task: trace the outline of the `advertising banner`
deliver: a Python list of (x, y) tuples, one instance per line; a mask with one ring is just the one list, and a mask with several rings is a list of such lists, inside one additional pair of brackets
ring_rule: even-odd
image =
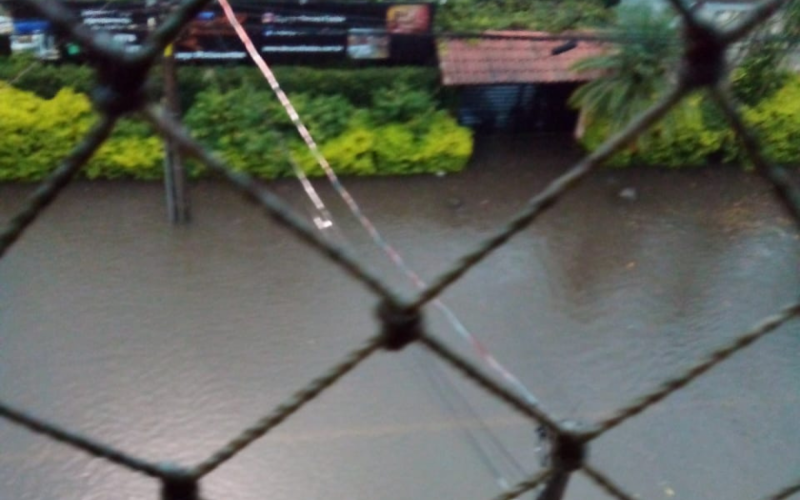
[[(397, 4), (365, 2), (308, 2), (302, 3), (248, 0), (231, 2), (237, 17), (267, 62), (308, 64), (350, 59), (368, 61), (393, 61), (409, 64), (427, 63), (434, 58), (434, 44), (431, 36), (433, 4)], [(151, 0), (137, 0), (115, 2), (71, 0), (65, 3), (83, 23), (93, 29), (108, 32), (112, 41), (130, 51), (138, 50), (149, 32), (168, 11), (170, 2)], [(175, 56), (178, 61), (196, 63), (245, 62), (249, 59), (243, 45), (218, 5), (211, 4), (185, 27), (175, 44)], [(0, 0), (0, 6), (5, 6), (13, 26), (12, 45), (17, 50), (34, 50), (51, 58), (80, 58), (80, 47), (65, 40), (55, 40), (48, 23), (37, 17), (36, 13), (19, 1)]]

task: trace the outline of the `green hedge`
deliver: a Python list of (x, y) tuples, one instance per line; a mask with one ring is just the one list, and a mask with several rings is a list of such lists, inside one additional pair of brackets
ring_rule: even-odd
[(615, 0), (473, 0), (449, 0), (437, 6), (436, 23), (438, 29), (445, 31), (473, 31), (518, 29), (556, 32), (607, 25), (613, 16), (609, 7), (619, 2)]
[[(458, 171), (464, 167), (472, 152), (472, 135), (444, 111), (438, 111), (431, 96), (421, 91), (412, 91), (402, 83), (374, 93), (369, 107), (359, 107), (340, 95), (324, 95), (296, 94), (292, 100), (324, 155), (338, 173), (353, 175), (409, 174)], [(245, 87), (226, 92), (204, 91), (197, 96), (196, 104), (186, 116), (185, 121), (196, 137), (213, 149), (236, 169), (256, 173), (261, 177), (274, 178), (292, 174), (292, 161), (310, 175), (319, 175), (323, 173), (299, 136), (285, 112), (271, 92)]]
[[(439, 86), (439, 72), (436, 68), (408, 67), (331, 68), (326, 69), (298, 66), (278, 66), (273, 68), (281, 85), (287, 92), (294, 93), (300, 92), (315, 95), (341, 95), (356, 105), (365, 106), (371, 101), (373, 93), (399, 84), (428, 93), (438, 99)], [(0, 81), (14, 81), (14, 85), (18, 88), (30, 91), (44, 98), (53, 98), (62, 88), (71, 88), (83, 93), (89, 93), (94, 85), (93, 72), (89, 67), (71, 64), (38, 63), (32, 56), (16, 55), (12, 57), (0, 57)], [(194, 103), (196, 95), (206, 89), (213, 88), (223, 92), (249, 85), (258, 88), (268, 88), (259, 70), (251, 66), (186, 66), (179, 67), (178, 79), (183, 110), (188, 110)], [(157, 96), (162, 84), (162, 75), (158, 67), (151, 74), (149, 85), (152, 96)]]
[[(610, 166), (619, 167), (634, 165), (654, 165), (672, 168), (692, 167), (704, 164), (722, 148), (725, 138), (724, 130), (709, 127), (704, 109), (704, 103), (699, 95), (693, 95), (685, 100), (670, 112), (670, 117), (653, 126), (630, 145), (617, 153), (606, 163)], [(587, 130), (581, 141), (588, 150), (595, 150), (612, 132), (608, 126), (602, 123), (593, 123)]]
[[(0, 89), (0, 181), (33, 181), (41, 179), (54, 169), (59, 161), (77, 144), (92, 124), (93, 114), (90, 103), (86, 96), (69, 89), (60, 90), (52, 99), (43, 99), (31, 93), (3, 85)], [(162, 155), (160, 140), (148, 135), (144, 126), (124, 121), (104, 145), (83, 172), (88, 178), (106, 178), (129, 177), (144, 179), (157, 178), (160, 174), (160, 166)]]
[[(305, 86), (316, 89), (317, 93), (292, 93), (292, 100), (333, 167), (338, 173), (359, 175), (451, 172), (463, 169), (472, 152), (472, 133), (458, 125), (446, 112), (438, 110), (432, 92), (410, 86), (415, 77), (401, 78), (394, 82), (384, 80), (369, 90), (362, 82), (357, 99), (333, 92), (334, 87), (318, 70), (315, 83)], [(237, 86), (216, 82), (195, 96), (184, 120), (194, 135), (226, 160), (234, 168), (267, 179), (290, 175), (292, 167), (289, 158), (313, 175), (321, 173), (274, 95), (260, 81), (258, 87), (246, 83)], [(95, 118), (86, 94), (65, 88), (47, 98), (0, 83), (0, 181), (34, 181), (45, 177), (86, 132)], [(162, 176), (162, 144), (145, 125), (124, 119), (108, 141), (82, 172), (88, 178), (117, 178), (156, 179)], [(205, 172), (198, 166), (190, 164), (190, 173), (197, 177)], [(344, 77), (334, 71), (331, 80)], [(405, 75), (415, 75), (413, 71), (403, 71)]]
[[(762, 148), (765, 155), (769, 160), (779, 163), (800, 165), (800, 77), (795, 75), (784, 85), (768, 98), (764, 100), (756, 106), (744, 109), (744, 120), (761, 140)], [(727, 159), (743, 161), (744, 155), (740, 146), (731, 139), (730, 144), (737, 145), (728, 150)]]
[[(673, 168), (695, 167), (717, 160), (749, 166), (741, 145), (716, 108), (702, 93), (688, 97), (673, 111), (669, 125), (659, 123), (643, 134), (633, 144), (619, 152), (606, 163), (611, 166), (651, 165)], [(742, 107), (744, 120), (760, 139), (765, 156), (772, 161), (783, 164), (800, 165), (800, 76), (792, 75), (774, 94), (755, 105)], [(580, 143), (589, 150), (594, 150), (613, 132), (602, 123), (596, 122), (587, 127)]]

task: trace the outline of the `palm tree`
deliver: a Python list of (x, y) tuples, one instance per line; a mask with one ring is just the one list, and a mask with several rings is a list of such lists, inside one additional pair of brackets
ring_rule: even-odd
[(800, 1), (793, 0), (788, 2), (773, 16), (772, 21), (764, 23), (752, 32), (742, 45), (742, 49), (737, 52), (737, 58), (733, 61), (735, 68), (731, 76), (732, 89), (735, 96), (743, 103), (753, 106), (777, 92), (785, 83), (793, 71), (788, 67), (792, 57), (800, 41)]
[(633, 6), (622, 6), (617, 8), (615, 24), (608, 34), (614, 41), (613, 49), (603, 54), (579, 61), (573, 68), (580, 72), (587, 71), (598, 72), (602, 75), (580, 87), (571, 97), (570, 104), (581, 110), (581, 123), (586, 126), (598, 122), (608, 126), (610, 132), (618, 130), (656, 99), (674, 79), (680, 50), (675, 16), (644, 4)]

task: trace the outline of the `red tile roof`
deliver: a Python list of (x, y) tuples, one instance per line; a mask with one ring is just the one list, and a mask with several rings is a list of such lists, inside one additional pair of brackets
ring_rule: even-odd
[(501, 35), (508, 38), (456, 39), (440, 40), (438, 44), (439, 63), (442, 74), (443, 84), (451, 86), (460, 85), (523, 83), (547, 83), (588, 81), (597, 77), (595, 72), (577, 73), (570, 68), (581, 59), (601, 53), (607, 50), (601, 43), (589, 41), (579, 41), (575, 48), (554, 56), (550, 53), (554, 48), (564, 45), (568, 40), (537, 40), (530, 37), (547, 37), (548, 33), (528, 31), (489, 31), (487, 35)]

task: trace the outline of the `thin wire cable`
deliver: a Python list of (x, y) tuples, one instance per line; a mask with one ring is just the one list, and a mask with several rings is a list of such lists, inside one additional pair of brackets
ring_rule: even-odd
[[(462, 406), (478, 424), (494, 446), (505, 459), (517, 471), (520, 476), (525, 476), (526, 472), (521, 465), (505, 446), (498, 440), (465, 398), (449, 380), (434, 367), (429, 367), (424, 361), (415, 356), (415, 360), (420, 371), (424, 373), (430, 383), (427, 387), (432, 387), (444, 407), (453, 415), (459, 414), (452, 399), (456, 395)], [(473, 449), (481, 462), (490, 472), (501, 489), (510, 490), (510, 482), (494, 463), (478, 439), (469, 428), (464, 428), (463, 432), (469, 444)], [(281, 141), (285, 153), (289, 159), (294, 171), (307, 195), (322, 216), (322, 220), (334, 225), (334, 219), (310, 181), (303, 171), (285, 150), (285, 144)], [(324, 232), (328, 227), (317, 222), (317, 217), (313, 217), (320, 231)]]
[(250, 176), (241, 172), (234, 172), (192, 139), (181, 125), (167, 113), (162, 112), (160, 107), (150, 105), (143, 115), (163, 136), (172, 140), (185, 152), (204, 164), (212, 171), (221, 175), (250, 200), (260, 206), (275, 220), (307, 244), (338, 265), (352, 277), (360, 282), (376, 294), (395, 304), (401, 304), (400, 300), (388, 286), (346, 250), (322, 238), (301, 218), (279, 198), (263, 188)]
[[(492, 446), (516, 472), (521, 477), (525, 477), (527, 473), (519, 462), (485, 423), (463, 394), (446, 377), (435, 364), (431, 366), (415, 352), (415, 361), (420, 371), (425, 375), (430, 387), (447, 412), (456, 417), (465, 412), (472, 421), (477, 423), (480, 429), (488, 439)], [(469, 427), (464, 427), (462, 431), (468, 443), (484, 465), (493, 475), (498, 485), (504, 490), (511, 489), (510, 482), (506, 476), (494, 462), (488, 451), (484, 447), (480, 440)]]
[(512, 500), (536, 488), (549, 478), (552, 473), (551, 469), (546, 469), (539, 472), (529, 479), (519, 483), (511, 489), (497, 496), (492, 500)]
[[(41, 60), (36, 60), (29, 65), (24, 69), (20, 71), (12, 78), (8, 80), (7, 85), (13, 86), (25, 75), (35, 68), (41, 64)], [(6, 82), (0, 82), (0, 84), (6, 84)]]
[[(417, 356), (413, 356), (421, 372), (425, 374), (430, 384), (425, 387), (432, 387), (444, 407), (454, 416), (460, 412), (455, 408), (456, 404), (451, 398), (455, 397), (478, 424), (498, 451), (520, 476), (525, 476), (526, 472), (516, 459), (491, 431), (465, 398), (451, 382), (441, 373), (436, 366), (430, 367)], [(304, 190), (324, 220), (333, 225), (334, 219), (305, 173), (289, 155), (284, 142), (281, 137), (281, 146)], [(477, 438), (468, 427), (463, 432), (469, 444), (476, 453), (482, 463), (494, 477), (499, 487), (504, 490), (510, 490), (510, 482), (494, 463)], [(313, 217), (321, 233), (328, 228), (317, 222), (317, 218)]]
[(287, 158), (295, 174), (308, 198), (311, 200), (315, 208), (321, 217), (315, 216), (313, 219), (319, 230), (323, 230), (333, 225), (333, 218), (331, 213), (327, 207), (304, 171), (297, 163), (291, 155), (285, 145), (283, 138), (282, 136), (280, 141), (284, 156)]
[[(238, 20), (228, 0), (218, 0), (231, 24), (251, 57), (263, 74), (315, 159), (326, 175), (336, 191), (368, 233), (372, 239), (412, 282), (419, 290), (423, 290), (428, 286), (416, 272), (411, 269), (402, 256), (382, 235), (341, 182), (324, 156), (275, 76)], [(539, 401), (520, 379), (504, 366), (478, 338), (468, 330), (453, 312), (438, 298), (433, 301), (434, 306), (441, 311), (457, 333), (470, 343), (477, 356), (517, 391), (531, 405), (540, 405)], [(305, 178), (301, 169), (295, 167), (295, 171)]]
[[(465, 409), (479, 425), (494, 446), (505, 459), (517, 472), (521, 476), (525, 476), (526, 472), (517, 460), (492, 432), (465, 398), (451, 382), (441, 373), (436, 366), (430, 367), (417, 356), (413, 356), (420, 371), (424, 373), (429, 383), (426, 387), (432, 387), (439, 400), (451, 415), (458, 415), (459, 411), (455, 408), (456, 404), (451, 398), (455, 397), (460, 401), (461, 407)], [(282, 137), (280, 141), (284, 153), (288, 159), (305, 192), (312, 202), (324, 221), (334, 225), (333, 217), (321, 198), (304, 172), (289, 154)], [(510, 490), (510, 482), (494, 463), (492, 459), (484, 449), (481, 443), (468, 427), (463, 432), (470, 446), (479, 458), (481, 462), (490, 472), (501, 489)], [(317, 222), (318, 217), (313, 217), (320, 231), (323, 232), (329, 227)]]
[[(503, 444), (498, 439), (471, 406), (464, 395), (441, 373), (436, 366), (430, 368), (419, 356), (414, 356), (418, 368), (423, 372), (434, 391), (445, 408), (453, 415), (458, 415), (457, 404), (453, 401), (454, 397), (481, 428), (499, 453), (516, 471), (519, 475), (524, 477), (526, 473), (523, 467)], [(320, 231), (324, 232), (328, 227), (325, 223), (334, 224), (333, 217), (321, 198), (304, 172), (288, 153), (282, 137), (280, 141), (283, 152), (288, 159), (306, 194), (322, 217), (321, 221), (317, 216), (312, 217)], [(494, 463), (492, 459), (484, 449), (480, 441), (469, 428), (464, 428), (463, 432), (469, 444), (476, 453), (479, 459), (494, 477), (499, 487), (504, 490), (510, 490), (510, 482)]]
[(554, 432), (560, 432), (561, 430), (555, 419), (538, 407), (529, 403), (504, 387), (459, 355), (437, 339), (429, 335), (423, 335), (418, 341), (441, 359), (447, 362), (478, 385), (524, 415), (530, 417), (533, 421), (538, 422)]

